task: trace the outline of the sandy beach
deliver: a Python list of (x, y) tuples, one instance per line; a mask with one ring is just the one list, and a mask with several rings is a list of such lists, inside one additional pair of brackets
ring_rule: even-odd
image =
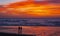
[(23, 30), (22, 28), (22, 34), (33, 34), (37, 36), (52, 36), (57, 35), (55, 36), (60, 36), (60, 27), (56, 27), (44, 26), (22, 26)]

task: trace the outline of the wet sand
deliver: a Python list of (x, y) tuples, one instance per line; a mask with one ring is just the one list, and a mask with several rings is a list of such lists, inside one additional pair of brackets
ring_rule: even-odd
[[(56, 27), (48, 26), (19, 26), (20, 27), (22, 27), (22, 29), (23, 30), (19, 30), (19, 33), (18, 32), (18, 26), (6, 26), (0, 26), (0, 32), (7, 33), (13, 33), (11, 34), (15, 33), (13, 34), (20, 34), (30, 35), (43, 36), (60, 36), (60, 27)], [(22, 31), (22, 32), (21, 34), (20, 31)]]
[(22, 26), (23, 30), (22, 28), (22, 34), (33, 34), (37, 36), (55, 36), (53, 35), (57, 36), (60, 36), (60, 27), (56, 27), (44, 26)]
[(0, 26), (0, 32), (7, 33), (13, 33), (18, 34), (18, 26)]

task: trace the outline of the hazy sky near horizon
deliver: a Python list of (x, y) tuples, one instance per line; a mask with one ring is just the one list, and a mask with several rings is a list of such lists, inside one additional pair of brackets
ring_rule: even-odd
[[(26, 1), (28, 0), (0, 0), (0, 5), (6, 5), (7, 4), (17, 2)], [(60, 3), (60, 0), (34, 0), (37, 1), (49, 1), (51, 3)]]

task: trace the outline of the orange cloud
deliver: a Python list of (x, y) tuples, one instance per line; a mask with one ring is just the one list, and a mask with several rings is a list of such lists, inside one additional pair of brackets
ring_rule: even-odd
[[(60, 16), (60, 5), (59, 4), (57, 5), (57, 4), (50, 4), (49, 2), (48, 4), (43, 4), (43, 3), (42, 4), (41, 3), (40, 4), (36, 4), (34, 2), (29, 2), (29, 1), (28, 2), (17, 2), (17, 3), (13, 3), (13, 4), (8, 5), (8, 7), (7, 7), (8, 9), (7, 10), (9, 14), (8, 15), (10, 16), (10, 15), (13, 15), (18, 17), (22, 17), (22, 18), (36, 18), (37, 17), (37, 18), (41, 18), (41, 17), (57, 17), (58, 16), (59, 17)], [(43, 5), (42, 5), (43, 4)]]

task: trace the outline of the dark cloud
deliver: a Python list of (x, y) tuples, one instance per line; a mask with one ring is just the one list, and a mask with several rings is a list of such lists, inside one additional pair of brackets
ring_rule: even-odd
[(60, 0), (49, 0), (50, 3), (60, 3)]
[(36, 0), (34, 1), (38, 3), (39, 2), (44, 2), (55, 3), (60, 3), (60, 0), (37, 0), (39, 1)]

